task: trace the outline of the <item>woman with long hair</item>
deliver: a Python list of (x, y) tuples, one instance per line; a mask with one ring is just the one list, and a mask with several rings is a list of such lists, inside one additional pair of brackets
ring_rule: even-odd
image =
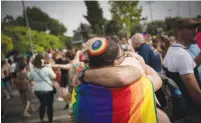
[(40, 106), (39, 111), (40, 120), (43, 121), (45, 112), (46, 112), (46, 108), (47, 106), (47, 111), (49, 123), (53, 122), (53, 101), (54, 97), (53, 86), (53, 81), (51, 81), (56, 79), (56, 75), (52, 69), (52, 68), (44, 66), (44, 58), (42, 54), (37, 54), (34, 59), (33, 62), (33, 66), (35, 66), (31, 70), (28, 76), (29, 79), (33, 81), (34, 81), (34, 91), (36, 95), (40, 102)]

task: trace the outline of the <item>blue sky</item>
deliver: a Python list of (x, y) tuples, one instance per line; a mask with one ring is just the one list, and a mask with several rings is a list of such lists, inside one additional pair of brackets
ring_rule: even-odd
[[(87, 23), (88, 23), (87, 20), (82, 16), (87, 14), (87, 10), (85, 5), (83, 1), (25, 1), (25, 5), (30, 7), (34, 6), (39, 7), (42, 11), (46, 12), (49, 16), (54, 18), (58, 20), (64, 24), (67, 28), (68, 30), (65, 34), (71, 36), (73, 35), (73, 30), (74, 30), (79, 26), (80, 22)], [(161, 20), (170, 15), (168, 9), (173, 9), (171, 13), (172, 17), (176, 16), (178, 11), (177, 6), (177, 2), (175, 1), (156, 1), (151, 4), (152, 10), (153, 20)], [(1, 1), (1, 18), (4, 18), (7, 14), (11, 15), (15, 17), (22, 15), (22, 6), (21, 1)], [(190, 1), (190, 3), (191, 17), (195, 17), (196, 15), (201, 14), (201, 1)], [(180, 16), (185, 17), (189, 17), (189, 7), (188, 1), (179, 1), (179, 6)], [(99, 1), (100, 5), (103, 10), (103, 14), (106, 19), (111, 19), (110, 6), (107, 1)], [(142, 17), (148, 17), (149, 20), (150, 18), (150, 13), (148, 4), (144, 1), (140, 1), (138, 5), (143, 7)]]

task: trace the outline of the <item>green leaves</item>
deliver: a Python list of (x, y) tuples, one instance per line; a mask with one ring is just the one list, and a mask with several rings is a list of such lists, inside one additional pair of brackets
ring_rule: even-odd
[[(49, 30), (51, 34), (58, 35), (63, 35), (67, 30), (67, 28), (61, 23), (57, 20), (52, 18), (47, 14), (38, 8), (36, 7), (31, 7), (33, 8), (28, 7), (26, 10), (27, 15), (29, 23), (30, 28), (34, 30), (40, 31), (44, 31)], [(26, 26), (25, 19), (24, 11), (22, 16), (18, 16), (14, 21), (14, 18), (12, 16), (8, 15), (4, 18), (4, 23), (8, 24), (9, 25), (15, 25), (22, 26)]]
[(102, 31), (102, 26), (104, 23), (104, 21), (102, 9), (101, 9), (99, 4), (98, 1), (84, 1), (87, 8), (87, 15), (83, 17), (87, 18), (86, 19), (91, 25), (91, 26), (93, 33), (97, 34), (101, 34), (102, 33), (101, 29)]
[(167, 26), (165, 22), (166, 21), (159, 20), (158, 20), (148, 23), (147, 28), (147, 32), (151, 34), (152, 35), (156, 35), (158, 32), (167, 30)]
[(13, 49), (13, 45), (12, 38), (6, 35), (1, 33), (1, 38), (2, 50), (5, 52), (9, 51)]
[(107, 23), (106, 23), (105, 27), (105, 31), (107, 35), (119, 35), (121, 28), (121, 26), (119, 22), (115, 20), (111, 20)]
[(110, 6), (111, 4), (111, 8), (110, 10), (112, 14), (112, 18), (117, 21), (122, 25), (124, 24), (127, 31), (127, 35), (130, 36), (130, 33), (131, 27), (134, 23), (135, 24), (139, 23), (141, 15), (142, 9), (141, 7), (138, 7), (138, 1), (109, 1)]
[[(28, 51), (29, 51), (30, 47), (28, 35), (28, 29), (26, 27), (18, 26), (6, 26), (5, 25), (3, 34), (4, 33), (8, 34), (9, 37), (1, 37), (5, 40), (4, 41), (10, 42), (13, 41), (14, 47), (16, 49), (20, 52), (22, 53)], [(48, 50), (52, 48), (64, 48), (65, 46), (65, 42), (60, 40), (60, 38), (54, 35), (48, 34), (47, 34), (44, 32), (40, 32), (33, 30), (31, 32), (32, 40), (34, 47), (34, 51), (37, 52), (43, 52)], [(12, 48), (6, 48), (7, 49), (6, 51), (12, 50), (10, 49)]]

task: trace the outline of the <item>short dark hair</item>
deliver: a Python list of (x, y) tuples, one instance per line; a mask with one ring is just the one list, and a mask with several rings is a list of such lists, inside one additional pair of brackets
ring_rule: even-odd
[(118, 52), (119, 48), (117, 43), (115, 42), (118, 42), (114, 40), (116, 39), (109, 36), (108, 36), (106, 37), (105, 37), (109, 44), (109, 45), (104, 53), (101, 54), (97, 56), (90, 56), (88, 53), (89, 57), (89, 67), (92, 68), (99, 68), (108, 66), (112, 66), (114, 62), (118, 55)]
[(42, 65), (42, 61), (40, 60), (44, 59), (44, 56), (40, 53), (38, 53), (35, 57), (33, 61), (33, 65), (37, 68), (42, 68), (43, 66)]
[(17, 66), (17, 71), (20, 72), (22, 71), (26, 68), (27, 64), (23, 63), (19, 63)]
[(11, 65), (12, 64), (12, 60), (10, 59), (8, 59), (8, 63)]
[(71, 60), (73, 60), (75, 56), (75, 55), (72, 50), (68, 50), (66, 53), (66, 57), (70, 59)]

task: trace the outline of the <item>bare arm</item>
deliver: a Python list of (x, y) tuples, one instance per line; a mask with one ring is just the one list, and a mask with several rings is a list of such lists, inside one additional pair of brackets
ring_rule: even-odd
[(120, 87), (128, 85), (139, 79), (140, 79), (141, 75), (139, 70), (132, 66), (120, 66), (116, 67), (110, 67), (97, 69), (87, 70), (85, 71), (84, 80), (93, 84), (106, 86), (107, 87)]
[(136, 53), (132, 52), (128, 52), (128, 54), (126, 54), (130, 57), (133, 57), (139, 60), (141, 64), (144, 68), (146, 75), (149, 76), (152, 81), (154, 88), (155, 92), (156, 91), (160, 89), (162, 85), (162, 81), (160, 77), (154, 69), (147, 65), (145, 63), (142, 57)]
[(160, 89), (162, 85), (162, 81), (160, 77), (154, 69), (147, 65), (145, 65), (145, 70), (146, 74), (152, 81), (155, 92)]
[(192, 73), (188, 74), (180, 75), (184, 83), (184, 84), (188, 91), (190, 95), (194, 102), (201, 105), (201, 97), (200, 99), (201, 95), (201, 91), (198, 84), (196, 79), (194, 73)]
[(51, 67), (54, 68), (67, 69), (67, 70), (71, 68), (73, 66), (70, 64), (64, 64), (66, 65), (58, 64), (51, 64)]

